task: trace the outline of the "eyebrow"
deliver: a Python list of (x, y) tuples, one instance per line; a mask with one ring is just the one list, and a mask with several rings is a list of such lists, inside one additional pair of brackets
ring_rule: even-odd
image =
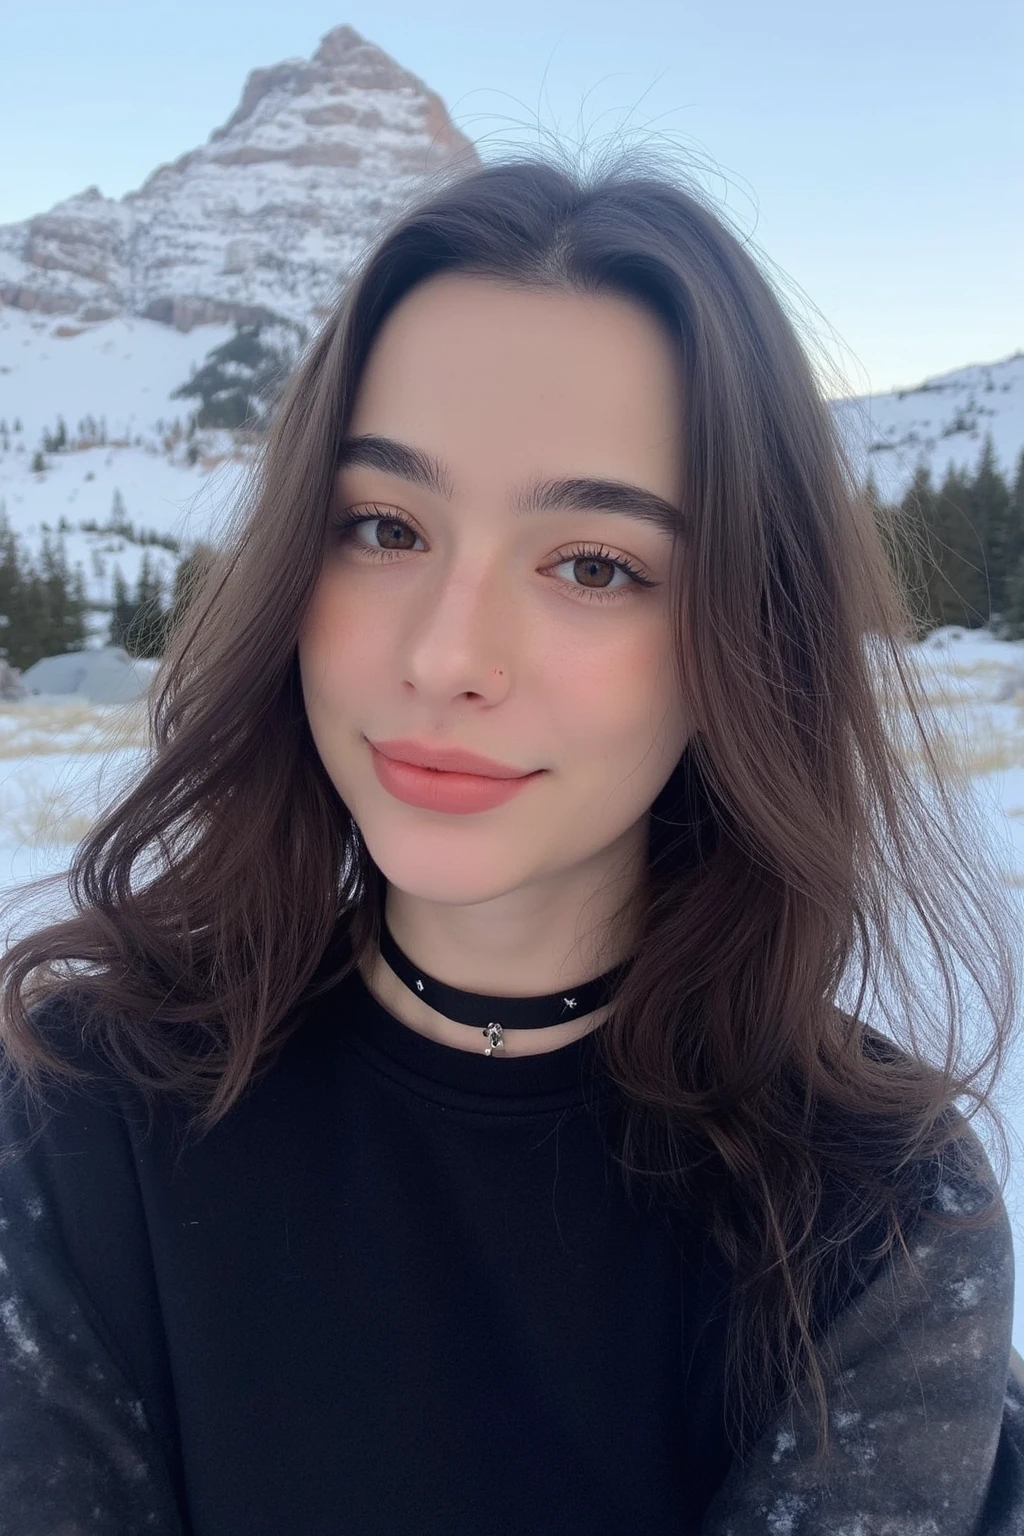
[[(623, 481), (589, 477), (568, 477), (536, 481), (514, 491), (509, 504), (516, 517), (527, 513), (586, 509), (621, 514), (646, 521), (673, 536), (680, 532), (681, 510), (650, 490)], [(343, 438), (336, 466), (338, 470), (353, 467), (374, 468), (423, 487), (449, 502), (454, 498), (454, 486), (449, 467), (428, 453), (386, 436), (369, 434)]]

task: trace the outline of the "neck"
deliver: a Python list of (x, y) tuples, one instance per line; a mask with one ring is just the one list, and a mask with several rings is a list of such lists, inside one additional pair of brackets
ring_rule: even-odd
[[(360, 963), (359, 970), (369, 990), (392, 1015), (417, 1032), (444, 1045), (478, 1054), (482, 1051), (483, 1042), (480, 1030), (447, 1018), (427, 1005), (404, 985), (375, 950), (370, 959)], [(547, 1053), (567, 1045), (602, 1024), (612, 1009), (605, 1007), (590, 1014), (550, 1028), (525, 1030), (505, 1029), (503, 1054), (508, 1057)]]
[[(522, 890), (507, 898), (462, 909), (420, 901), (391, 885), (387, 886), (383, 917), (390, 935), (407, 958), (446, 986), (488, 997), (540, 997), (578, 988), (628, 959), (636, 940), (646, 886), (644, 880), (631, 882), (627, 899), (623, 899), (625, 881), (609, 882), (586, 902), (591, 913), (599, 905), (594, 926), (582, 942), (579, 938), (578, 906), (575, 915), (576, 936), (570, 938), (565, 912), (573, 910), (563, 892), (540, 911), (535, 894)], [(475, 1053), (485, 1049), (482, 1029), (446, 1015), (417, 994), (375, 948), (358, 966), (368, 989), (398, 1021), (441, 1044)], [(508, 1057), (549, 1052), (565, 1046), (602, 1025), (612, 1011), (611, 1003), (548, 1027), (514, 1028), (511, 1020), (503, 1026), (502, 1055)]]

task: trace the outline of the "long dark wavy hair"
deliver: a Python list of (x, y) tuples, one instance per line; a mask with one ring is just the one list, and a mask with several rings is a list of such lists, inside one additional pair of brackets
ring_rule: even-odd
[[(1008, 894), (964, 780), (940, 750), (912, 649), (918, 623), (896, 562), (909, 530), (884, 525), (858, 484), (784, 299), (728, 220), (690, 179), (635, 149), (587, 170), (556, 149), (440, 171), (373, 242), (296, 370), (241, 491), (226, 535), (170, 640), (147, 700), (152, 745), (143, 769), (76, 849), (67, 879), (75, 912), (16, 941), (0, 961), (0, 1022), (7, 1075), (37, 1101), (81, 1072), (39, 1023), (45, 998), (74, 993), (83, 1034), (144, 1096), (177, 1095), (190, 1107), (189, 1133), (202, 1136), (266, 1070), (312, 1000), (336, 984), (377, 945), (384, 881), (313, 746), (299, 679), (296, 637), (324, 558), (336, 464), (363, 367), (383, 319), (417, 284), (440, 271), (480, 275), (528, 289), (627, 296), (644, 304), (678, 342), (684, 371), (685, 525), (674, 556), (672, 617), (678, 686), (699, 727), (650, 812), (648, 894), (638, 942), (608, 1019), (592, 1038), (625, 1109), (615, 1152), (628, 1181), (702, 1210), (734, 1276), (726, 1390), (741, 1423), (764, 1423), (779, 1393), (810, 1401), (820, 1463), (830, 1447), (821, 1304), (831, 1296), (841, 1256), (873, 1234), (876, 1263), (900, 1245), (921, 1203), (920, 1166), (977, 1143), (969, 1121), (981, 1109), (992, 1118), (1008, 1169), (1005, 1129), (991, 1099), (1017, 1015), (1019, 934)], [(956, 962), (980, 988), (985, 1023), (967, 1028)], [(906, 924), (917, 920), (938, 971), (925, 982)], [(984, 1226), (994, 1210), (941, 1221)]]

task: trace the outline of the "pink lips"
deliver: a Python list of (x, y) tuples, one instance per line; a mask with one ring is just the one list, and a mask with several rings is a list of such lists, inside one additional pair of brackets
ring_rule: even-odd
[(503, 777), (419, 766), (384, 755), (374, 743), (369, 743), (373, 765), (378, 781), (395, 799), (414, 807), (450, 814), (468, 814), (496, 808), (514, 797), (546, 771)]
[(450, 747), (434, 747), (408, 739), (395, 739), (370, 743), (385, 757), (425, 768), (500, 779), (511, 779), (527, 776), (531, 771), (517, 768), (466, 750)]

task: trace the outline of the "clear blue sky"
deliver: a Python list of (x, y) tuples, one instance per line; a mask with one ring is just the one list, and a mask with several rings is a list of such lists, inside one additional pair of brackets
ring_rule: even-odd
[(754, 243), (787, 276), (798, 313), (852, 391), (884, 390), (968, 363), (995, 360), (1024, 346), (1024, 6), (1019, 0), (867, 0), (845, 7), (822, 0), (632, 0), (506, 0), (505, 5), (321, 0), (209, 4), (191, 0), (104, 0), (97, 6), (39, 0), (5, 7), (0, 42), (0, 224), (26, 217), (93, 183), (114, 197), (139, 185), (154, 167), (201, 143), (232, 112), (249, 69), (313, 52), (322, 33), (346, 21), (427, 82), (487, 159), (537, 140), (535, 127), (594, 146), (627, 126), (639, 141), (661, 134), (677, 154), (693, 154), (705, 168), (703, 179)]

